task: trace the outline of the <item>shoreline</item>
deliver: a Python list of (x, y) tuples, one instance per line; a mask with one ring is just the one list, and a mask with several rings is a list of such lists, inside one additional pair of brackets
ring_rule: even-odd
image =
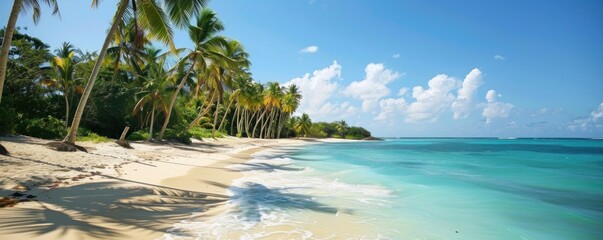
[(11, 152), (11, 157), (0, 156), (0, 185), (0, 196), (6, 196), (16, 191), (14, 187), (31, 188), (25, 193), (38, 196), (34, 201), (20, 203), (15, 206), (0, 209), (0, 235), (13, 239), (33, 238), (90, 239), (155, 239), (163, 236), (174, 224), (190, 218), (194, 212), (201, 212), (200, 217), (207, 219), (226, 210), (227, 192), (233, 180), (241, 177), (243, 173), (226, 167), (251, 161), (251, 154), (277, 146), (305, 145), (314, 142), (340, 142), (344, 140), (262, 139), (241, 139), (230, 137), (217, 140), (195, 141), (192, 145), (172, 144), (160, 144), (133, 142), (133, 150), (125, 149), (113, 143), (100, 143), (80, 142), (83, 146), (89, 149), (89, 153), (63, 153), (50, 150), (43, 145), (50, 141), (22, 136), (1, 138), (3, 143)]

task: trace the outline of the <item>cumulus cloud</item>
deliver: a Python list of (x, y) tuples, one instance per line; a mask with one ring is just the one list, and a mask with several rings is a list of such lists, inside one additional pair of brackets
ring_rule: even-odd
[(302, 98), (297, 112), (302, 113), (304, 112), (314, 116), (326, 115), (338, 107), (334, 104), (327, 102), (336, 90), (338, 86), (337, 82), (341, 77), (341, 66), (335, 60), (331, 65), (323, 69), (315, 70), (312, 74), (306, 73), (303, 77), (295, 78), (283, 84), (284, 86), (288, 86), (294, 84), (298, 86), (302, 94)]
[(473, 98), (476, 93), (477, 89), (483, 84), (482, 77), (482, 73), (479, 69), (475, 68), (467, 75), (463, 81), (461, 87), (458, 91), (456, 100), (452, 104), (453, 118), (455, 119), (466, 118), (469, 114), (469, 112), (476, 106), (473, 102)]
[(392, 58), (394, 58), (395, 59), (400, 58), (400, 54), (398, 53), (394, 54), (393, 53)]
[(501, 102), (497, 102), (497, 98), (501, 96), (497, 94), (495, 90), (489, 90), (486, 95), (487, 102), (483, 110), (482, 115), (486, 120), (486, 123), (490, 123), (494, 118), (507, 118), (509, 115), (511, 110), (514, 106), (512, 104)]
[(451, 91), (456, 88), (456, 82), (453, 78), (444, 74), (440, 74), (432, 78), (428, 83), (428, 89), (424, 89), (423, 87), (419, 86), (414, 87), (412, 93), (412, 97), (416, 99), (416, 101), (409, 104), (409, 105), (405, 112), (406, 115), (405, 120), (408, 122), (435, 121), (441, 112), (449, 108), (451, 103), (455, 98)]
[(300, 50), (300, 53), (314, 53), (318, 51), (318, 46), (314, 45), (310, 45), (312, 46), (309, 46)]
[(369, 63), (365, 69), (366, 76), (364, 80), (352, 82), (344, 91), (344, 94), (358, 99), (362, 100), (362, 110), (366, 112), (372, 109), (381, 98), (390, 94), (390, 90), (386, 85), (396, 79), (401, 77), (403, 74), (384, 68), (386, 67), (382, 64)]
[(504, 57), (498, 54), (494, 56), (494, 59), (499, 61), (503, 61), (506, 60)]
[(594, 127), (599, 128), (603, 128), (603, 101), (598, 107), (591, 112), (590, 116), (573, 120), (568, 126), (569, 129), (574, 130), (582, 130), (584, 131)]
[(384, 120), (396, 113), (402, 112), (406, 106), (406, 102), (404, 98), (386, 98), (388, 99), (383, 99), (379, 101), (380, 108), (381, 110), (378, 116), (373, 119), (377, 120)]

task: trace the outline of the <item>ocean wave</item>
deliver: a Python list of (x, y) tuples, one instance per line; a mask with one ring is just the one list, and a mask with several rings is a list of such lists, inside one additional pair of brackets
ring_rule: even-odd
[(392, 194), (390, 190), (378, 185), (351, 184), (343, 182), (338, 179), (329, 179), (326, 173), (322, 173), (310, 167), (303, 167), (296, 165), (294, 160), (282, 151), (266, 151), (255, 154), (249, 162), (229, 166), (228, 168), (243, 172), (243, 177), (233, 181), (228, 191), (229, 198), (226, 211), (208, 219), (198, 219), (199, 213), (195, 214), (189, 219), (174, 225), (163, 238), (168, 239), (254, 239), (275, 236), (298, 239), (317, 239), (315, 235), (307, 226), (312, 223), (313, 214), (325, 214), (335, 216), (342, 214), (352, 214), (359, 209), (365, 209), (371, 206), (386, 206), (390, 204), (388, 197)]

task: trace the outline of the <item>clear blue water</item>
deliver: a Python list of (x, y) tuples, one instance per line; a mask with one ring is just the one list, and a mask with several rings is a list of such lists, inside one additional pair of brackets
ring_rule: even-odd
[[(361, 236), (348, 236), (344, 238), (438, 239), (603, 239), (603, 140), (543, 139), (397, 139), (378, 142), (360, 142), (317, 144), (260, 154), (252, 161), (238, 167), (247, 174), (236, 182), (232, 190), (232, 203), (239, 209), (222, 218), (222, 223), (198, 228), (199, 236), (216, 237), (216, 228), (237, 231), (261, 233), (246, 235), (247, 239), (270, 235), (268, 226), (290, 224), (297, 233), (290, 238), (313, 238), (312, 226), (297, 223), (310, 222), (315, 214), (336, 215), (343, 211), (369, 226), (372, 232)], [(203, 230), (214, 235), (202, 235)], [(332, 229), (341, 232), (347, 229)]]

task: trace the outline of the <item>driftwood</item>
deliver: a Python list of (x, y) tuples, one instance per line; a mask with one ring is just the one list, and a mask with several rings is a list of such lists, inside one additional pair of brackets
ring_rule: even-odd
[(129, 149), (133, 149), (133, 148), (125, 139), (125, 137), (128, 131), (129, 131), (129, 127), (125, 127), (124, 130), (121, 135), (119, 139), (115, 143), (125, 148)]

